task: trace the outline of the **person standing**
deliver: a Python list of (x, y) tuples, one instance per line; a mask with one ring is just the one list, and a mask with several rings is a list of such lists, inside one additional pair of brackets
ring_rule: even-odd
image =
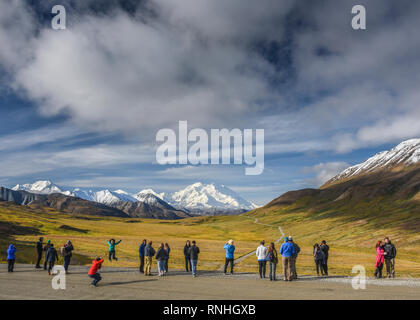
[(230, 272), (230, 274), (233, 274), (234, 264), (234, 253), (235, 249), (234, 242), (233, 240), (229, 240), (224, 246), (225, 251), (226, 250), (225, 262), (224, 271), (225, 276), (227, 273), (228, 264), (230, 263), (231, 267)]
[(274, 243), (272, 242), (269, 247), (268, 250), (268, 255), (267, 255), (269, 263), (269, 275), (270, 281), (276, 281), (276, 270), (278, 262), (278, 254)]
[(151, 275), (151, 271), (153, 256), (155, 255), (155, 251), (153, 247), (152, 246), (152, 241), (151, 241), (146, 245), (145, 250), (145, 270), (144, 274), (147, 276), (149, 276)]
[(144, 273), (144, 269), (145, 255), (145, 249), (147, 242), (147, 241), (145, 238), (140, 245), (139, 248), (139, 254), (140, 264), (139, 271), (142, 273)]
[(324, 253), (321, 249), (318, 243), (316, 243), (313, 248), (313, 254), (316, 267), (317, 276), (320, 276), (320, 271), (322, 276), (324, 275), (324, 270), (323, 266), (325, 258), (325, 254)]
[(322, 266), (323, 267), (324, 275), (327, 276), (328, 276), (328, 263), (329, 251), (329, 247), (324, 239), (323, 241), (322, 239), (321, 245), (320, 247), (324, 254), (324, 262)]
[(61, 248), (61, 255), (63, 256), (64, 262), (64, 268), (66, 273), (68, 273), (68, 268), (70, 264), (72, 255), (72, 250), (73, 252), (74, 248), (70, 240), (68, 240), (66, 244)]
[(37, 262), (35, 268), (39, 269), (40, 267), (41, 269), (40, 263), (42, 259), (43, 247), (43, 237), (40, 237), (36, 244), (37, 254)]
[(158, 274), (159, 276), (163, 276), (165, 271), (165, 264), (167, 257), (167, 253), (164, 247), (164, 243), (161, 243), (156, 253), (155, 258), (157, 260), (158, 270)]
[(281, 256), (282, 254), (283, 273), (283, 277), (284, 281), (292, 281), (291, 262), (292, 257), (294, 253), (294, 248), (293, 244), (289, 241), (288, 237), (285, 237), (284, 242), (281, 246), (280, 251)]
[(378, 241), (376, 245), (376, 260), (375, 267), (376, 269), (374, 275), (375, 278), (382, 278), (382, 274), (384, 259), (385, 252), (382, 246), (382, 242), (380, 241)]
[(191, 262), (190, 251), (191, 245), (190, 240), (187, 240), (185, 245), (184, 248), (184, 252), (185, 262), (186, 272), (188, 272), (192, 270), (191, 266)]
[(257, 248), (256, 253), (257, 258), (259, 267), (259, 272), (260, 278), (265, 278), (266, 273), (267, 249), (264, 245), (265, 245), (265, 241), (263, 239), (260, 243), (260, 246)]
[(168, 243), (165, 243), (164, 248), (166, 252), (165, 266), (164, 267), (165, 273), (169, 272), (168, 271), (168, 262), (170, 254), (170, 248)]
[(294, 253), (292, 256), (291, 262), (291, 266), (292, 274), (291, 275), (292, 279), (297, 279), (296, 261), (299, 253), (300, 253), (300, 248), (294, 241), (292, 236), (289, 236), (289, 243), (290, 241), (293, 245), (294, 249)]
[(51, 272), (55, 264), (55, 261), (58, 261), (59, 259), (57, 252), (52, 243), (50, 243), (50, 245), (47, 251), (45, 260), (48, 261), (48, 274), (51, 275)]
[(16, 258), (16, 254), (15, 256), (17, 250), (15, 246), (12, 244), (10, 244), (7, 250), (8, 271), (9, 272), (13, 272), (14, 270), (14, 266)]
[(109, 261), (113, 262), (112, 261), (112, 259), (118, 261), (118, 258), (116, 257), (115, 248), (122, 240), (120, 240), (117, 242), (116, 243), (115, 239), (111, 239), (106, 241), (109, 246)]
[(194, 239), (192, 242), (192, 245), (189, 250), (190, 257), (191, 261), (191, 265), (193, 277), (195, 277), (197, 276), (197, 272), (198, 256), (200, 252), (200, 250), (198, 246), (196, 246), (196, 242)]
[(385, 243), (383, 247), (385, 254), (384, 259), (385, 257), (385, 262), (387, 274), (388, 279), (389, 278), (394, 278), (395, 276), (395, 259), (397, 252), (396, 248), (392, 243), (389, 237), (385, 237), (384, 241)]
[(92, 283), (90, 284), (95, 287), (96, 287), (99, 281), (102, 280), (101, 276), (98, 271), (99, 270), (100, 270), (104, 261), (104, 259), (99, 257), (92, 261), (92, 265), (88, 272), (88, 276), (93, 279)]
[(51, 244), (51, 242), (49, 239), (46, 244), (43, 249), (43, 250), (45, 253), (44, 266), (44, 270), (47, 270), (47, 264), (48, 262), (46, 256), (49, 248)]

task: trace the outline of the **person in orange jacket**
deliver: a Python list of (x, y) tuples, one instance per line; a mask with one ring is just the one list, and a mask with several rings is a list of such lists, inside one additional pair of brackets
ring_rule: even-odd
[(90, 284), (95, 287), (96, 287), (99, 281), (102, 280), (101, 276), (98, 271), (99, 270), (101, 269), (102, 264), (104, 261), (104, 259), (99, 257), (92, 261), (92, 265), (88, 273), (89, 277), (93, 279), (92, 283)]

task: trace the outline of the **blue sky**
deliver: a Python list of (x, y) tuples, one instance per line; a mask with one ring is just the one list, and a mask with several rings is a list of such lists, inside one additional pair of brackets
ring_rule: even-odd
[[(420, 42), (417, 32), (420, 4), (412, 1), (358, 1), (367, 7), (367, 31), (355, 31), (350, 26), (352, 1), (258, 1), (184, 0), (175, 2), (167, 0), (127, 1), (60, 1), (67, 9), (67, 30), (50, 29), (51, 7), (57, 2), (16, 0), (11, 4), (0, 2), (0, 184), (6, 186), (46, 179), (65, 186), (121, 188), (133, 192), (150, 187), (158, 191), (174, 191), (197, 181), (225, 184), (249, 200), (262, 205), (289, 190), (317, 186), (336, 173), (406, 139), (420, 136), (419, 116)], [(243, 166), (231, 165), (200, 166), (158, 165), (155, 159), (155, 133), (162, 128), (177, 128), (179, 120), (188, 120), (189, 128), (248, 128), (265, 130), (265, 171), (259, 176), (245, 176)]]

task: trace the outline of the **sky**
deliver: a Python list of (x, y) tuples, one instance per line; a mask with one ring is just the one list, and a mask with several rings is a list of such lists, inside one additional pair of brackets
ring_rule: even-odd
[[(224, 184), (249, 200), (261, 205), (289, 190), (319, 186), (346, 167), (362, 162), (377, 152), (391, 148), (403, 140), (419, 137), (420, 39), (417, 34), (420, 9), (419, 1), (366, 0), (358, 1), (228, 0), (134, 0), (126, 1), (84, 0), (36, 1), (13, 0), (0, 2), (0, 185), (11, 187), (16, 184), (48, 179), (61, 186), (121, 189), (134, 192), (148, 187), (160, 192), (172, 192), (195, 182)], [(156, 133), (163, 128), (177, 128), (178, 121), (188, 120), (188, 128), (219, 129), (265, 129), (265, 170), (260, 176), (245, 176), (244, 165), (161, 165), (156, 162)], [(365, 5), (367, 12), (367, 30), (353, 30), (351, 8), (357, 4)], [(57, 4), (63, 5), (67, 12), (67, 30), (53, 30), (51, 8)]]

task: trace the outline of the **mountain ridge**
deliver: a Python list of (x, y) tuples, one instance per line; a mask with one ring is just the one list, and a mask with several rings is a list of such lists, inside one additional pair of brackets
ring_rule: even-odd
[(380, 170), (384, 170), (395, 169), (399, 167), (403, 169), (410, 166), (414, 166), (420, 163), (420, 139), (417, 138), (404, 141), (399, 144), (390, 150), (380, 152), (369, 158), (365, 161), (359, 164), (350, 167), (344, 170), (326, 182), (320, 187), (323, 188), (329, 185), (364, 174)]
[[(171, 210), (179, 210), (198, 215), (207, 214), (235, 214), (244, 212), (256, 208), (257, 206), (241, 197), (235, 192), (224, 185), (208, 184), (197, 182), (173, 193), (160, 193), (156, 192), (152, 189), (144, 189), (137, 193), (132, 194), (120, 189), (112, 191), (110, 189), (96, 190), (93, 188), (71, 188), (67, 190), (55, 184), (48, 180), (42, 180), (29, 184), (19, 184), (13, 187), (12, 190), (22, 190), (33, 193), (44, 194), (59, 193), (83, 199), (100, 203), (114, 207), (128, 207), (127, 202), (131, 202), (136, 203), (137, 201), (146, 203), (151, 206), (159, 206)], [(169, 205), (171, 209), (167, 208)]]

